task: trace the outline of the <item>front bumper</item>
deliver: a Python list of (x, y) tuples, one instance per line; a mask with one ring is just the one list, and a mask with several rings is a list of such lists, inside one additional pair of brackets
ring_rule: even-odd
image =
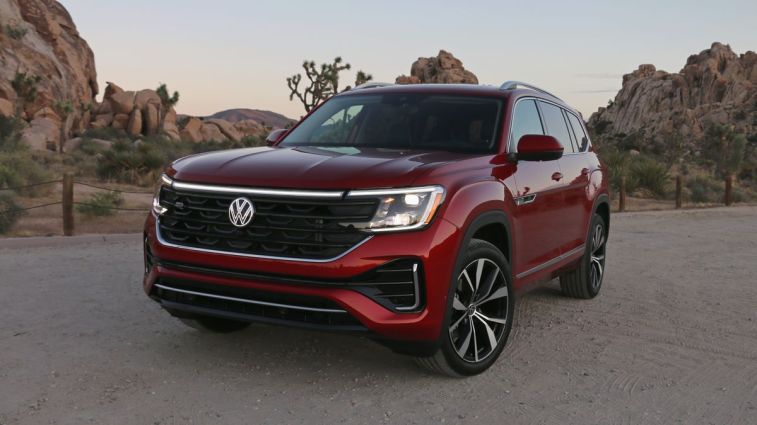
[[(174, 314), (210, 314), (233, 318), (333, 330), (364, 331), (377, 338), (398, 341), (415, 341), (429, 343), (438, 340), (444, 318), (448, 291), (460, 241), (459, 229), (440, 217), (422, 231), (376, 235), (338, 259), (320, 263), (268, 258), (253, 258), (220, 253), (202, 252), (162, 244), (156, 234), (156, 217), (150, 213), (145, 224), (146, 250), (151, 254), (153, 264), (145, 270), (144, 291)], [(381, 303), (364, 292), (349, 286), (368, 272), (400, 258), (412, 259), (421, 265), (423, 272), (423, 306), (411, 312), (398, 311)], [(206, 304), (189, 306), (181, 301), (184, 296), (163, 288), (168, 288), (260, 302), (230, 307), (231, 300), (201, 298)], [(334, 320), (321, 317), (313, 323), (312, 317), (324, 312), (280, 308), (275, 312), (278, 304), (297, 307), (323, 304), (325, 310), (342, 310)], [(288, 312), (282, 320), (274, 316)], [(304, 314), (310, 320), (301, 320)]]

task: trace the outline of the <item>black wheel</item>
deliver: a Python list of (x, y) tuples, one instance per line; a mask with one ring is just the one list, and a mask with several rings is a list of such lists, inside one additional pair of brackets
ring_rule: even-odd
[(604, 220), (600, 215), (596, 214), (592, 217), (590, 232), (589, 232), (585, 253), (577, 268), (560, 276), (560, 283), (562, 291), (565, 295), (576, 298), (587, 299), (594, 298), (600, 291), (604, 275), (606, 254), (607, 230)]
[(250, 326), (250, 323), (207, 316), (201, 316), (203, 317), (187, 318), (179, 318), (183, 323), (188, 326), (195, 329), (206, 332), (219, 333), (229, 333), (239, 331), (245, 329)]
[(430, 357), (416, 358), (416, 362), (423, 367), (434, 372), (456, 377), (476, 375), (488, 369), (496, 360), (505, 346), (511, 329), (514, 310), (514, 298), (512, 293), (510, 267), (503, 254), (493, 245), (485, 241), (473, 239), (465, 253), (460, 269), (456, 271), (457, 278), (453, 283), (448, 303), (445, 323), (440, 340), (440, 349)]

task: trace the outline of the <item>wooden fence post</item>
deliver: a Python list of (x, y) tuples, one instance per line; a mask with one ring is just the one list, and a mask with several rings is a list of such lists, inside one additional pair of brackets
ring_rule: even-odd
[(625, 211), (626, 205), (626, 180), (625, 176), (621, 176), (619, 192), (619, 211), (621, 212)]
[(681, 209), (682, 207), (682, 177), (679, 175), (677, 175), (676, 178), (675, 200), (675, 208), (677, 209)]
[(726, 206), (728, 206), (732, 205), (733, 201), (732, 200), (732, 174), (731, 176), (730, 174), (726, 176), (725, 181), (725, 185), (724, 202)]
[(68, 172), (63, 175), (62, 204), (63, 230), (64, 236), (72, 236), (74, 232), (73, 196), (73, 173)]

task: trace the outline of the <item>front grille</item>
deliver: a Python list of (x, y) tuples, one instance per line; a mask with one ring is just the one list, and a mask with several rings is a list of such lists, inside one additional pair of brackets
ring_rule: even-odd
[(377, 199), (358, 199), (316, 200), (291, 197), (279, 198), (244, 195), (254, 204), (255, 214), (251, 223), (242, 229), (230, 224), (228, 210), (231, 202), (239, 196), (232, 194), (208, 193), (179, 190), (163, 186), (160, 195), (160, 204), (168, 210), (159, 219), (160, 236), (168, 242), (178, 245), (233, 253), (302, 259), (326, 260), (341, 255), (368, 237), (366, 233), (359, 231), (354, 225), (369, 221), (373, 216), (377, 206)]
[(295, 295), (284, 295), (241, 288), (202, 284), (198, 282), (177, 281), (170, 279), (161, 279), (156, 282), (151, 295), (168, 309), (200, 314), (208, 314), (248, 321), (253, 321), (345, 331), (361, 332), (367, 330), (362, 324), (339, 306), (331, 301), (314, 297)]

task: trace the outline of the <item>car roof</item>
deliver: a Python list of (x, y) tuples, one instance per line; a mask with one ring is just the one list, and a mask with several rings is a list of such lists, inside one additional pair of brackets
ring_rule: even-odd
[(524, 88), (508, 89), (504, 90), (499, 87), (491, 85), (467, 84), (386, 84), (376, 83), (376, 85), (371, 85), (364, 88), (359, 87), (339, 94), (336, 96), (344, 96), (374, 94), (395, 93), (428, 93), (439, 94), (496, 97), (507, 99), (514, 96), (513, 101), (521, 97), (533, 97), (549, 101), (557, 104), (571, 111), (576, 111), (560, 99), (552, 95), (532, 89)]

